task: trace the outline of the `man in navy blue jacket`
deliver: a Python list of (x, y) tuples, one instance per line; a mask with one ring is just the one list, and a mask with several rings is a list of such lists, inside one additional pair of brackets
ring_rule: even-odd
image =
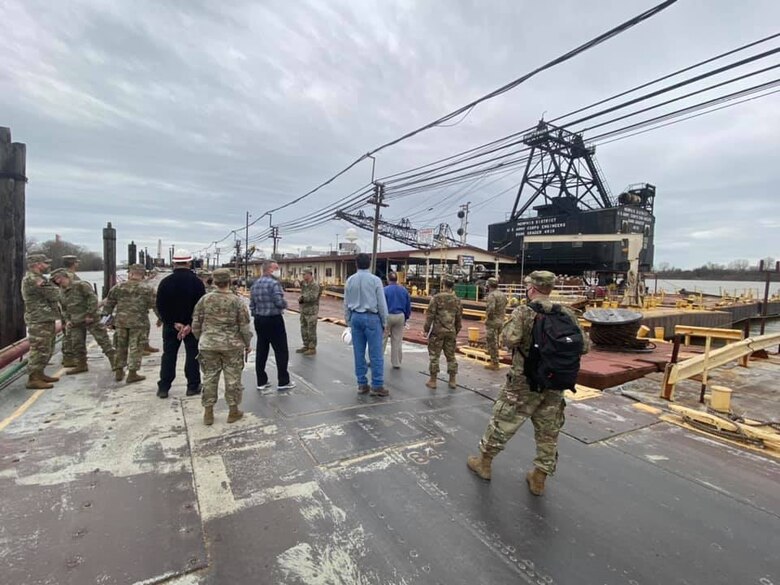
[(157, 396), (166, 399), (176, 375), (177, 354), (183, 340), (186, 352), (185, 373), (187, 381), (187, 396), (199, 394), (201, 382), (199, 366), (196, 359), (198, 352), (198, 342), (191, 331), (193, 309), (198, 301), (205, 293), (205, 288), (202, 282), (190, 268), (192, 256), (187, 250), (177, 249), (173, 257), (174, 272), (162, 280), (157, 290), (156, 306), (163, 325), (163, 350)]
[(409, 293), (406, 288), (397, 283), (397, 276), (393, 271), (387, 275), (388, 284), (384, 289), (388, 310), (387, 324), (385, 331), (384, 347), (386, 348), (388, 336), (391, 342), (391, 362), (394, 369), (400, 368), (402, 359), (403, 332), (406, 324), (411, 315), (411, 302)]

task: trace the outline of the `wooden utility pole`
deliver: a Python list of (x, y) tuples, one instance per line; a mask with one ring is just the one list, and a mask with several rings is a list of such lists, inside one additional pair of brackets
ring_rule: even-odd
[(760, 335), (764, 335), (768, 309), (769, 296), (771, 277), (771, 273), (780, 273), (780, 261), (776, 262), (774, 269), (773, 270), (767, 262), (765, 266), (765, 260), (761, 259), (759, 266), (759, 272), (765, 273), (765, 287), (763, 301), (761, 307), (761, 316)]
[(137, 263), (137, 247), (133, 240), (131, 242), (128, 246), (128, 257), (127, 262), (128, 266)]
[(21, 282), (25, 273), (25, 202), (26, 170), (26, 144), (12, 143), (10, 128), (0, 126), (0, 348), (5, 347), (25, 337), (26, 331), (24, 320), (24, 305), (21, 293)]
[(374, 196), (368, 200), (369, 204), (375, 205), (375, 212), (373, 228), (373, 239), (371, 263), (371, 273), (375, 275), (376, 269), (376, 261), (378, 237), (378, 228), (380, 216), (380, 208), (389, 206), (383, 202), (384, 196), (384, 184), (376, 182), (374, 184)]
[(248, 265), (250, 257), (249, 248), (248, 232), (249, 228), (249, 222), (250, 214), (247, 210), (246, 215), (245, 240), (245, 251), (244, 274), (244, 279), (245, 287), (249, 286), (248, 285)]
[(106, 228), (103, 228), (103, 243), (104, 283), (101, 297), (106, 298), (110, 290), (116, 283), (116, 230), (112, 226), (111, 222), (108, 222)]

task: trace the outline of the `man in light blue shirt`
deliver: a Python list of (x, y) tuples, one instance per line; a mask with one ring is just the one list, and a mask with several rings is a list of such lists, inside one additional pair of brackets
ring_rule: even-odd
[[(353, 350), (358, 389), (358, 394), (365, 394), (369, 392), (373, 396), (386, 396), (390, 393), (384, 388), (383, 377), (384, 364), (383, 347), (383, 337), (387, 319), (387, 306), (382, 281), (376, 276), (369, 272), (371, 260), (369, 255), (361, 253), (356, 258), (357, 272), (347, 280), (344, 297), (345, 319), (352, 332)], [(367, 366), (365, 357), (366, 347), (368, 347), (371, 370), (371, 383), (369, 387), (367, 376)]]

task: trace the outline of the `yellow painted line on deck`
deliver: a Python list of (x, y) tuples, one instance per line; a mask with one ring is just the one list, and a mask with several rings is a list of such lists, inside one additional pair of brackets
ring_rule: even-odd
[(660, 415), (664, 412), (662, 409), (649, 405), (642, 403), (634, 403), (633, 407), (638, 410), (651, 414), (656, 415)]
[[(43, 388), (35, 391), (32, 395), (9, 416), (0, 423), (0, 431), (4, 430), (9, 424), (22, 415), (31, 407), (44, 392)], [(61, 368), (55, 375), (55, 377), (59, 377), (64, 374), (66, 368)]]

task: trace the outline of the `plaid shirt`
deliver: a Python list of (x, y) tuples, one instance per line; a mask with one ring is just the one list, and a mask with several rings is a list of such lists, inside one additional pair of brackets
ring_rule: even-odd
[(281, 315), (287, 306), (282, 286), (275, 278), (268, 276), (264, 276), (254, 282), (251, 288), (250, 301), (250, 311), (253, 316), (266, 316)]

